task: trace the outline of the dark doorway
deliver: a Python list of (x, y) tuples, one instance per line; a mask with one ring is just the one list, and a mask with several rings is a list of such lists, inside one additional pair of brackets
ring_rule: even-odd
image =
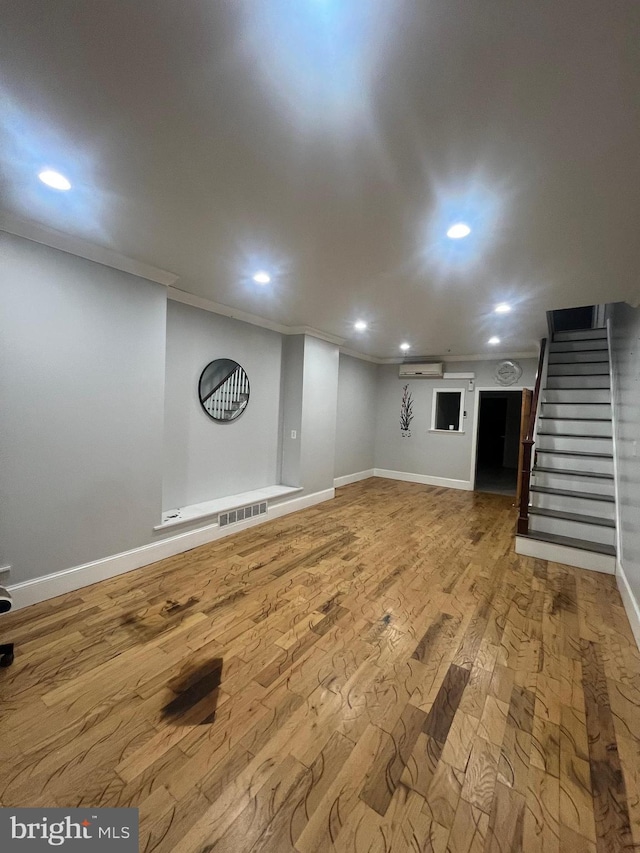
[(516, 495), (522, 400), (522, 391), (481, 391), (479, 399), (479, 420), (478, 427), (475, 490), (510, 495)]
[(588, 329), (592, 328), (594, 317), (594, 306), (585, 306), (576, 308), (555, 310), (553, 312), (553, 328), (555, 332), (570, 331)]

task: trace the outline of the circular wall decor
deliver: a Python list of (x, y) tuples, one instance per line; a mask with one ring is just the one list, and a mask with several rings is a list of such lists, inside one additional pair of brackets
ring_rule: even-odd
[(519, 380), (522, 374), (522, 369), (519, 363), (514, 361), (506, 360), (499, 363), (496, 369), (495, 376), (496, 381), (501, 385), (506, 386), (512, 385)]
[(199, 380), (198, 391), (200, 403), (208, 416), (217, 422), (229, 422), (235, 420), (243, 413), (247, 406), (250, 394), (250, 387), (247, 375), (243, 368), (234, 360), (226, 359), (216, 359), (208, 364), (203, 370)]

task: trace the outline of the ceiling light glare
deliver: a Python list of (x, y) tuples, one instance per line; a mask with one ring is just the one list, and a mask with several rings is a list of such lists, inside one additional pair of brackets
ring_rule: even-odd
[(495, 313), (501, 314), (505, 314), (511, 312), (511, 306), (506, 303), (499, 303), (495, 308)]
[(355, 322), (354, 327), (357, 331), (363, 331), (367, 329), (367, 324), (364, 320), (359, 320)]
[(495, 336), (489, 339), (488, 343), (491, 345), (496, 345), (500, 343), (500, 338), (499, 338)]
[(259, 284), (263, 285), (271, 283), (271, 278), (270, 274), (265, 271), (257, 271), (253, 276), (253, 281)]
[(71, 188), (71, 184), (68, 179), (61, 174), (53, 170), (45, 169), (38, 174), (38, 178), (46, 185), (57, 190), (66, 191)]
[(460, 239), (465, 237), (469, 235), (471, 231), (470, 227), (465, 223), (460, 222), (452, 225), (447, 231), (447, 236), (451, 239)]
[(400, 344), (400, 348), (402, 351), (406, 351), (410, 349), (410, 344), (405, 342)]

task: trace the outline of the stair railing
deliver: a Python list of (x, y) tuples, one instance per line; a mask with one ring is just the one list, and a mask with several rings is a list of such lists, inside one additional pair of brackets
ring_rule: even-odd
[(234, 418), (228, 416), (239, 408), (241, 403), (245, 402), (249, 392), (248, 379), (243, 369), (239, 366), (214, 387), (203, 401), (206, 409), (214, 418), (221, 420), (230, 420)]
[(522, 442), (523, 454), (520, 489), (520, 500), (519, 515), (517, 525), (517, 534), (522, 535), (527, 535), (529, 530), (529, 509), (530, 483), (535, 429), (543, 371), (547, 342), (547, 338), (543, 338), (540, 343), (540, 350), (534, 392), (532, 399), (526, 435)]

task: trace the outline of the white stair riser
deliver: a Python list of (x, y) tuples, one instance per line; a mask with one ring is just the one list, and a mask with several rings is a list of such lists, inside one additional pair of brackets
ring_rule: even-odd
[(546, 402), (542, 404), (542, 409), (541, 413), (543, 417), (549, 417), (569, 419), (575, 419), (592, 418), (596, 419), (611, 418), (611, 408), (610, 403), (582, 405), (584, 404), (561, 403), (554, 403)]
[(574, 491), (583, 491), (610, 496), (614, 496), (614, 481), (601, 478), (558, 473), (553, 473), (534, 471), (531, 483), (537, 486)]
[(553, 343), (564, 341), (589, 340), (598, 339), (606, 339), (606, 330), (602, 328), (596, 329), (588, 329), (554, 333), (553, 339)]
[(560, 470), (576, 470), (590, 472), (613, 474), (613, 460), (610, 458), (597, 458), (558, 455), (554, 454), (541, 452), (541, 449), (536, 445), (538, 451), (537, 456), (537, 464), (545, 467), (554, 468)]
[(572, 513), (595, 516), (600, 518), (613, 520), (615, 516), (615, 503), (607, 501), (593, 500), (581, 497), (571, 497), (559, 495), (553, 495), (532, 491), (530, 495), (531, 504), (536, 507)]
[(562, 450), (574, 452), (584, 452), (612, 454), (612, 440), (607, 438), (593, 438), (595, 437), (584, 438), (569, 436), (537, 435), (536, 448), (541, 449)]
[(567, 352), (578, 352), (588, 350), (608, 351), (607, 339), (587, 339), (587, 340), (554, 342), (550, 346), (550, 353)]
[(567, 364), (549, 364), (548, 373), (549, 378), (560, 375), (564, 376), (569, 375), (609, 375), (609, 366), (608, 362), (597, 362), (587, 363), (574, 362)]
[(547, 388), (542, 393), (542, 399), (544, 403), (568, 405), (574, 403), (610, 404), (610, 390), (606, 389), (587, 388), (581, 389), (557, 389)]
[(558, 419), (542, 418), (538, 420), (538, 428), (544, 432), (557, 434), (586, 435), (596, 437), (600, 436), (611, 437), (612, 433), (612, 428), (611, 421)]
[(606, 350), (600, 350), (598, 351), (585, 351), (563, 352), (551, 352), (549, 356), (549, 365), (553, 365), (563, 363), (584, 363), (597, 362), (608, 359), (608, 355)]
[(610, 384), (609, 375), (602, 374), (593, 376), (575, 375), (548, 376), (547, 381), (547, 389), (572, 389), (576, 388), (581, 389), (586, 389), (593, 388), (600, 389), (603, 387), (606, 389), (610, 388)]
[(602, 544), (615, 545), (616, 534), (614, 528), (597, 525), (583, 524), (578, 522), (535, 515), (529, 515), (529, 532), (536, 532), (549, 533)]

